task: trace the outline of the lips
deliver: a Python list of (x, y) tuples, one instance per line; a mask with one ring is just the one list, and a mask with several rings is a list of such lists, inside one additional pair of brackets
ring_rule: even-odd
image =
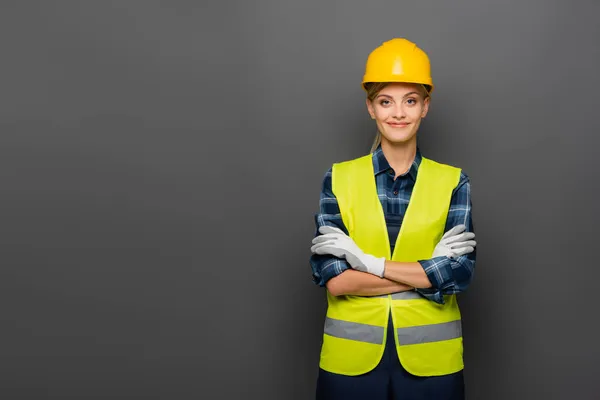
[(396, 128), (401, 128), (405, 127), (409, 125), (409, 123), (405, 122), (401, 123), (388, 123), (388, 125), (389, 125)]

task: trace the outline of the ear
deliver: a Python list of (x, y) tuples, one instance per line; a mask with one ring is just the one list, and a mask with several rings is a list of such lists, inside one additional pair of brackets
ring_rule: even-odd
[(421, 118), (425, 118), (425, 117), (429, 111), (430, 101), (431, 98), (429, 96), (425, 98), (423, 103), (424, 103), (423, 109), (421, 114)]
[(370, 101), (367, 97), (366, 102), (367, 109), (370, 115), (371, 119), (375, 119), (375, 114), (373, 106), (371, 101)]

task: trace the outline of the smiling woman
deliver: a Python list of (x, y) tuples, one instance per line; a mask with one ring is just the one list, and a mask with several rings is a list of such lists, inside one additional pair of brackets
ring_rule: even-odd
[(463, 400), (464, 394), (461, 318), (456, 296), (469, 286), (475, 263), (475, 243), (472, 223), (469, 179), (461, 169), (436, 162), (422, 156), (417, 145), (417, 135), (421, 121), (428, 114), (433, 88), (428, 55), (407, 39), (394, 39), (384, 43), (369, 55), (362, 84), (366, 92), (367, 111), (376, 124), (378, 132), (369, 154), (352, 160), (336, 163), (327, 171), (323, 183), (319, 212), (316, 216), (317, 233), (313, 241), (311, 263), (315, 283), (326, 287), (328, 306), (324, 329), (316, 399), (344, 399)]

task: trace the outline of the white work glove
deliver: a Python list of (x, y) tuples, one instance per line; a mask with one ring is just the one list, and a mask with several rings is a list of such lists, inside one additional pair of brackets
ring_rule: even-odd
[(441, 256), (445, 256), (449, 258), (454, 258), (473, 252), (477, 242), (474, 241), (475, 235), (473, 232), (465, 232), (467, 226), (463, 225), (457, 225), (445, 233), (433, 251), (432, 258)]
[(318, 231), (322, 234), (312, 240), (313, 246), (310, 248), (312, 253), (321, 255), (328, 254), (345, 259), (353, 269), (364, 272), (370, 273), (379, 277), (383, 277), (385, 262), (385, 257), (379, 258), (372, 255), (364, 253), (349, 236), (339, 229), (331, 226), (321, 226)]

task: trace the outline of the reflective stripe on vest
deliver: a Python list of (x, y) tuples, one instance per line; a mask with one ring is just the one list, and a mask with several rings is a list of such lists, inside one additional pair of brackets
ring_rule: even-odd
[(384, 328), (382, 327), (372, 325), (339, 320), (327, 317), (325, 322), (324, 333), (325, 333), (331, 336), (357, 341), (376, 344), (382, 344), (384, 337)]
[[(454, 295), (444, 296), (444, 305), (436, 304), (413, 290), (380, 296), (333, 296), (327, 292), (328, 307), (321, 353), (320, 367), (330, 372), (347, 375), (358, 375), (368, 372), (377, 366), (383, 354), (386, 340), (397, 341), (396, 349), (400, 362), (409, 373), (419, 376), (435, 376), (453, 373), (463, 368), (460, 312)], [(417, 177), (392, 255), (382, 204), (377, 192), (371, 154), (357, 159), (335, 164), (332, 169), (332, 190), (338, 202), (342, 219), (352, 239), (365, 253), (399, 262), (413, 262), (430, 258), (435, 246), (443, 235), (452, 193), (460, 178), (460, 169), (423, 158), (417, 173)], [(391, 312), (396, 338), (387, 338), (387, 326)]]
[[(460, 321), (452, 321), (446, 323), (418, 326), (397, 329), (398, 342), (399, 346), (441, 341), (457, 338), (461, 336), (461, 326)], [(345, 321), (326, 317), (324, 333), (328, 335), (340, 338), (362, 342), (377, 344), (383, 344), (384, 336), (384, 328), (367, 324)]]
[(461, 337), (461, 324), (459, 320), (444, 323), (418, 326), (397, 329), (398, 342), (399, 346), (436, 342), (459, 338)]
[[(391, 299), (394, 300), (404, 300), (419, 299), (423, 299), (423, 295), (422, 297), (418, 292), (414, 291), (406, 291), (404, 292), (400, 292), (392, 293), (391, 295)], [(374, 296), (372, 297), (381, 298), (386, 298), (389, 296), (387, 295), (380, 295), (378, 296)]]

